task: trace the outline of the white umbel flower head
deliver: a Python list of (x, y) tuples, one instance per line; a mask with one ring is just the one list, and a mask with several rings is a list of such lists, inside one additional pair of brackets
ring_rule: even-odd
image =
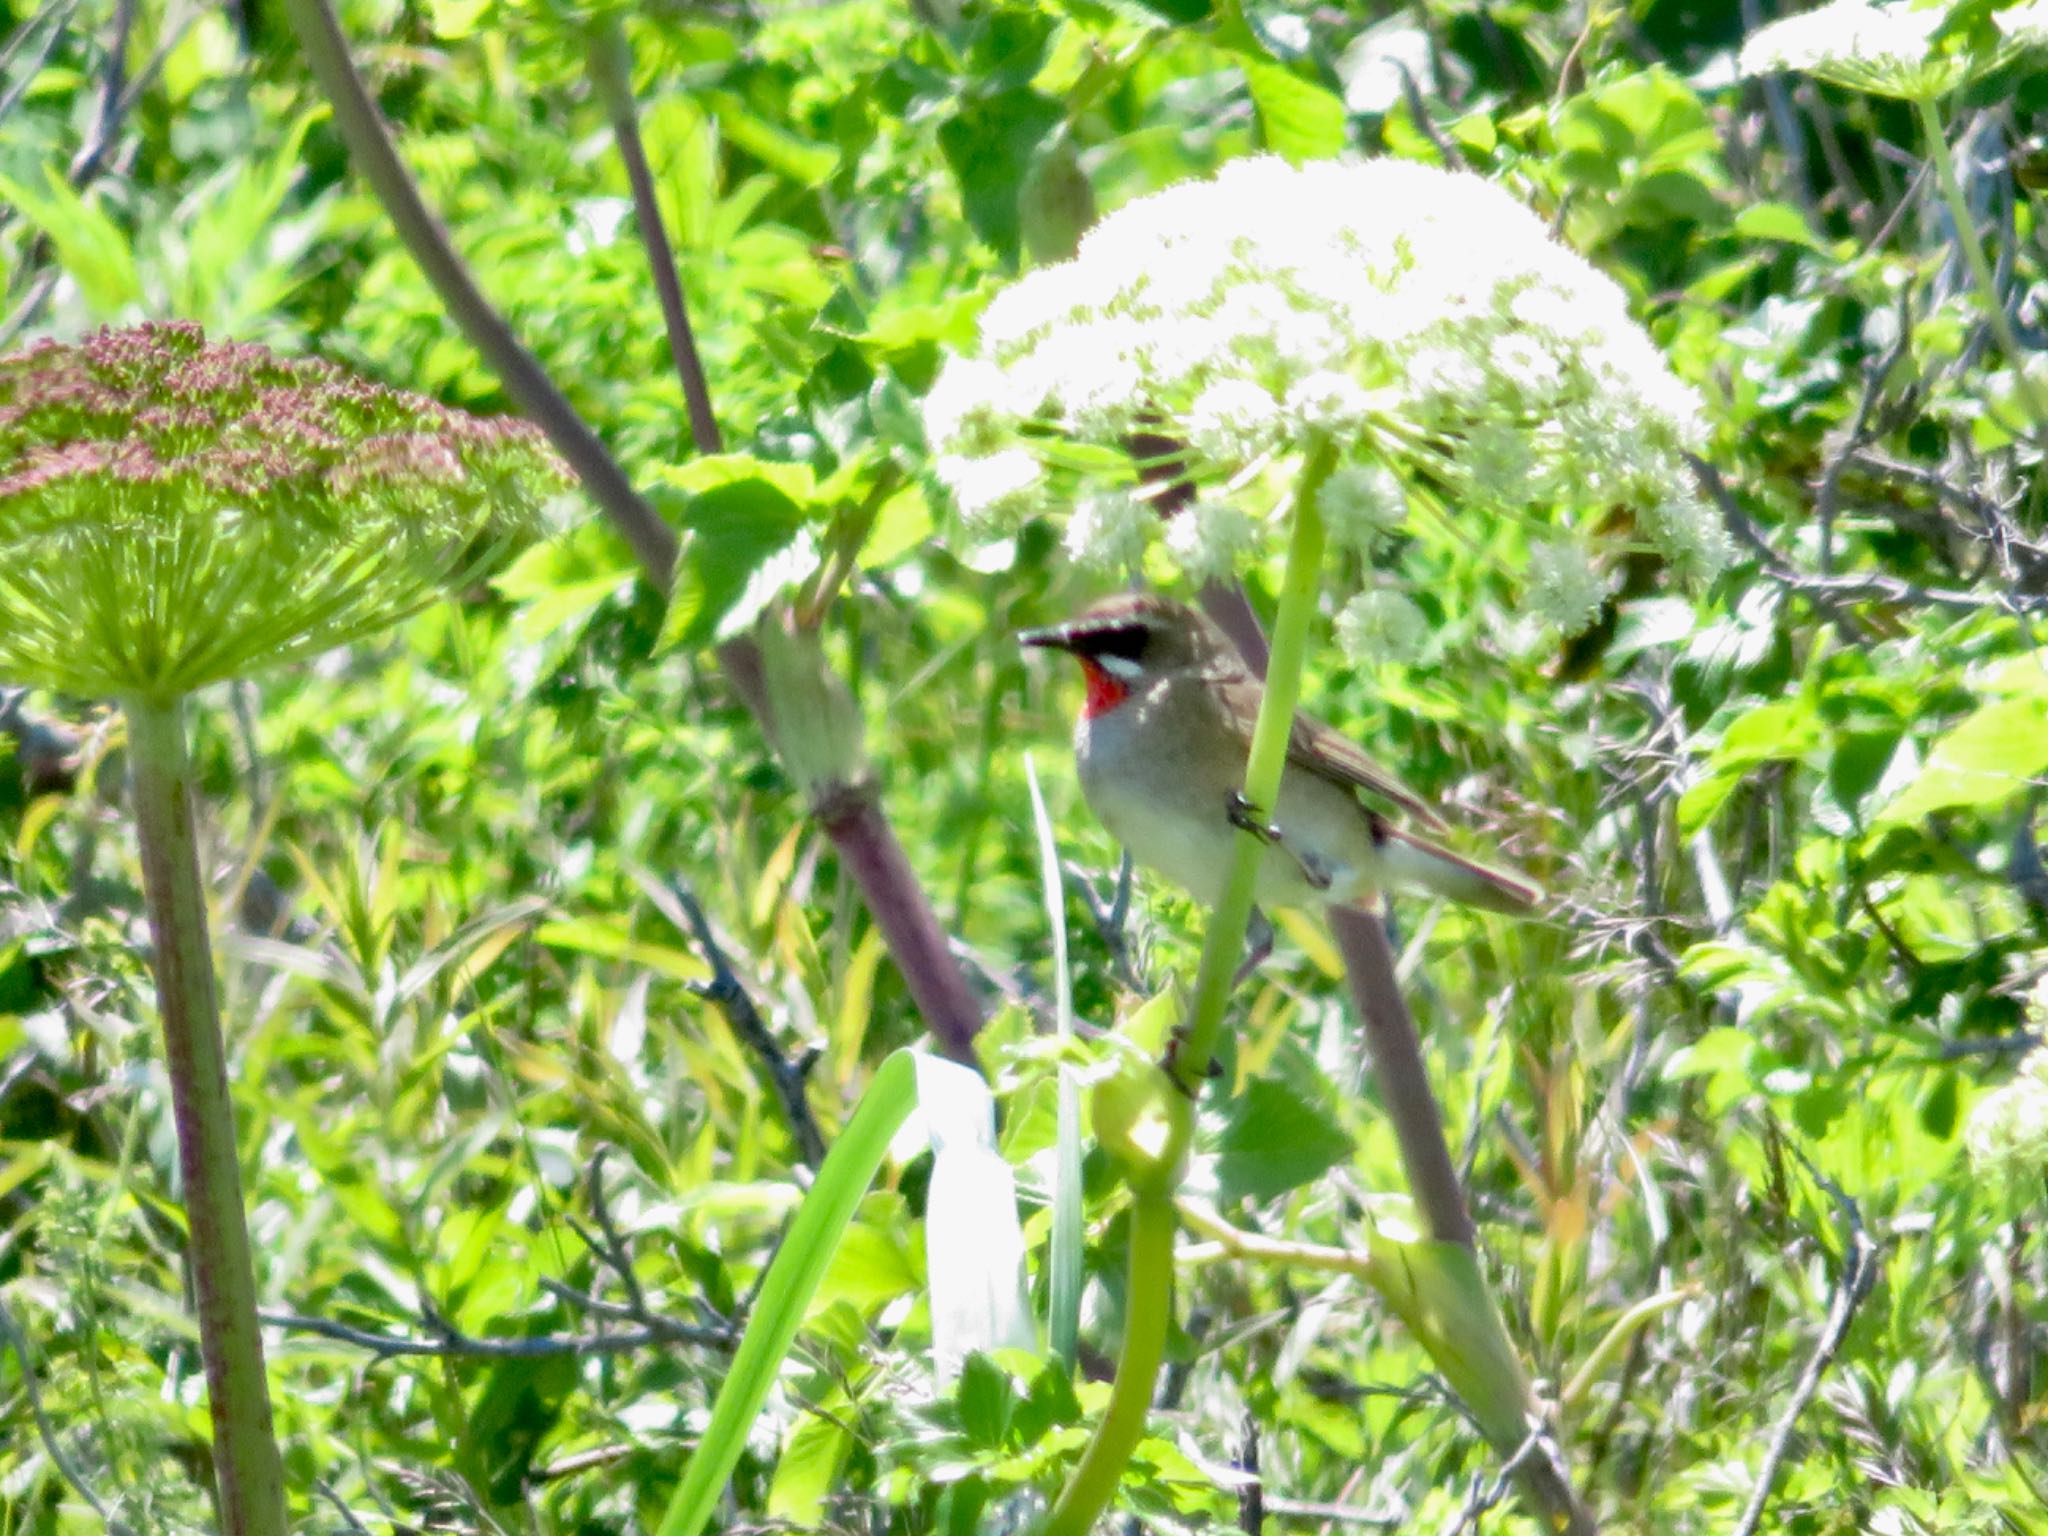
[(1354, 661), (1361, 664), (1408, 663), (1419, 659), (1429, 638), (1428, 620), (1419, 607), (1406, 596), (1389, 588), (1376, 588), (1354, 596), (1338, 613), (1334, 631), (1340, 648)]
[(1370, 557), (1400, 529), (1407, 515), (1407, 494), (1399, 478), (1383, 464), (1341, 464), (1330, 475), (1318, 492), (1317, 503), (1331, 543)]
[(1946, 94), (1963, 80), (1970, 64), (1966, 56), (1934, 52), (1934, 39), (1947, 17), (1947, 5), (1915, 5), (1911, 1), (1834, 0), (1830, 4), (1765, 25), (1746, 40), (1738, 61), (1743, 74), (1758, 75), (1782, 71), (1803, 72), (1851, 89), (1908, 100), (1931, 100)]
[[(1320, 502), (1336, 545), (1371, 557), (1406, 525), (1409, 486), (1452, 499), (1459, 516), (1555, 527), (1651, 526), (1650, 511), (1690, 496), (1684, 453), (1702, 440), (1698, 403), (1633, 319), (1620, 288), (1554, 239), (1537, 214), (1483, 179), (1393, 159), (1292, 164), (1256, 156), (1126, 205), (1090, 231), (1072, 260), (1028, 274), (989, 303), (973, 363), (948, 368), (926, 409), (938, 477), (983, 524), (1066, 513), (1069, 548), (1099, 562), (1131, 565), (1133, 539), (1157, 539), (1188, 576), (1220, 575), (1219, 559), (1274, 555), (1282, 542), (1285, 510), (1247, 520), (1231, 498), (1284, 510), (1283, 488), (1315, 448), (1334, 443), (1340, 466)], [(1212, 497), (1168, 520), (1140, 521), (1087, 500), (1105, 465), (1132, 485), (1136, 469), (1120, 470), (1138, 439), (1179, 453), (1178, 469)], [(1047, 473), (1031, 480), (1008, 453), (1036, 454)]]
[(1586, 631), (1598, 618), (1613, 588), (1613, 580), (1596, 569), (1582, 543), (1562, 539), (1536, 544), (1530, 553), (1527, 601), (1530, 610), (1568, 638)]
[(1143, 559), (1149, 524), (1156, 520), (1151, 508), (1126, 491), (1093, 494), (1082, 499), (1068, 520), (1065, 541), (1069, 555), (1081, 564), (1119, 575), (1136, 568)]
[(1233, 579), (1240, 561), (1259, 546), (1260, 528), (1256, 519), (1234, 502), (1199, 501), (1174, 514), (1165, 522), (1165, 546), (1183, 572), (1195, 583)]

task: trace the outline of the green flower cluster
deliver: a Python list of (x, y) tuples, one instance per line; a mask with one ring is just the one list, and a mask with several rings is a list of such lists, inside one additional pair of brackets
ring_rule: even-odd
[(68, 343), (46, 341), (0, 360), (0, 677), (88, 696), (165, 701), (213, 683), (332, 648), (383, 628), (482, 567), (539, 524), (542, 505), (566, 480), (535, 429), (520, 421), (480, 419), (421, 396), (381, 387), (317, 360), (283, 358), (255, 345), (210, 343), (196, 325), (153, 322)]

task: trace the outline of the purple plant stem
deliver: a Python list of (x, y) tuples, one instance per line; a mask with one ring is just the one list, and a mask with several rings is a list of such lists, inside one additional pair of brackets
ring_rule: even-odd
[(240, 1189), (237, 1144), (218, 1013), (204, 891), (198, 863), (181, 702), (126, 702), (133, 798), (187, 1222), (186, 1254), (196, 1295), (201, 1352), (207, 1380), (220, 1527), (225, 1536), (285, 1536), (287, 1529), (283, 1473), (272, 1422), (249, 1242)]
[(983, 1021), (980, 1006), (970, 989), (902, 846), (876, 800), (872, 785), (849, 786), (814, 805), (814, 813), (834, 844), (842, 864), (857, 883), (920, 1012), (946, 1056), (971, 1067), (977, 1066), (972, 1043)]
[[(678, 552), (678, 538), (636, 489), (605, 446), (485, 297), (411, 178), (348, 51), (346, 40), (327, 0), (285, 0), (285, 8), (354, 161), (454, 320), (529, 417), (544, 430), (597, 504), (632, 546), (651, 582), (668, 593)], [(933, 1032), (949, 1055), (971, 1061), (967, 1043), (980, 1025), (980, 1011), (909, 863), (878, 807), (870, 804), (862, 814), (840, 820), (820, 819), (857, 883)], [(744, 646), (728, 646), (720, 652), (729, 675), (759, 721), (766, 722), (757, 666), (750, 686)]]
[(1416, 1027), (1400, 990), (1394, 957), (1382, 916), (1358, 907), (1331, 907), (1328, 913), (1330, 928), (1341, 953), (1354, 1003), (1363, 1021), (1372, 1067), (1396, 1138), (1412, 1194), (1435, 1240), (1475, 1249), (1476, 1231), (1442, 1128), (1442, 1114), (1431, 1087)]
[(605, 108), (626, 172), (635, 210), (635, 216), (662, 311), (673, 362), (683, 390), (694, 445), (703, 455), (723, 452), (724, 445), (709, 395), (708, 384), (696, 345), (672, 249), (660, 213), (655, 184), (638, 125), (631, 80), (631, 54), (618, 19), (608, 13), (595, 22), (588, 52), (592, 79)]

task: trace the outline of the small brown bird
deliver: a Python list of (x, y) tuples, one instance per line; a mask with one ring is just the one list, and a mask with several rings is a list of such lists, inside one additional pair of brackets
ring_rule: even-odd
[(1540, 889), (1520, 874), (1488, 867), (1399, 826), (1357, 798), (1361, 788), (1435, 830), (1446, 825), (1429, 805), (1340, 734), (1309, 717), (1295, 716), (1287, 767), (1269, 825), (1240, 796), (1263, 686), (1225, 635), (1197, 610), (1155, 595), (1120, 593), (1064, 624), (1021, 634), (1022, 644), (1067, 650), (1081, 662), (1088, 688), (1075, 736), (1080, 783), (1091, 808), (1137, 861), (1174, 881), (1211, 906), (1220, 899), (1233, 857), (1234, 827), (1250, 827), (1270, 843), (1257, 873), (1256, 900), (1269, 907), (1351, 904), (1388, 889), (1418, 890), (1491, 911), (1527, 915), (1540, 901)]

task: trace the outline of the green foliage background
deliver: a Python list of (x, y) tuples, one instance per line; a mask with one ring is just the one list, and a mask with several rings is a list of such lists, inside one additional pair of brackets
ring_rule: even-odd
[[(751, 459), (697, 460), (620, 168), (569, 15), (495, 0), (345, 5), (342, 19), (412, 167), (495, 303), (692, 543), (670, 615), (620, 544), (579, 504), (560, 537), (379, 647), (205, 697), (198, 717), (252, 1230), (268, 1307), (419, 1341), (589, 1334), (626, 1326), (549, 1287), (625, 1300), (591, 1243), (595, 1175), (656, 1312), (713, 1330), (738, 1317), (800, 1189), (796, 1145), (759, 1061), (697, 988), (712, 974), (667, 891), (691, 888), (785, 1049), (818, 1051), (808, 1098), (829, 1138), (886, 1052), (920, 1033), (877, 931), (708, 650), (859, 506), (875, 515), (826, 643), (861, 704), (885, 806), (992, 1007), (985, 1039), (1042, 1292), (1055, 1115), (1040, 1029), (1053, 987), (1023, 761), (1035, 752), (1062, 850), (1106, 894), (1118, 857), (1064, 767), (1071, 679), (1024, 662), (1011, 636), (1094, 595), (1043, 527), (998, 548), (939, 543), (915, 403), (992, 288), (1106, 208), (1251, 151), (1455, 156), (1519, 191), (1618, 281), (1708, 407), (1739, 560), (1698, 602), (1637, 570), (1607, 625), (1563, 648), (1510, 616), (1498, 572), (1520, 531), (1474, 526), (1458, 555), (1404, 551), (1397, 572), (1437, 627), (1421, 664), (1361, 670), (1318, 656), (1310, 699), (1567, 900), (1542, 923), (1402, 906), (1412, 997), (1513, 1330), (1552, 1392), (1571, 1384), (1564, 1449), (1615, 1529), (1730, 1530), (1835, 1303), (1855, 1231), (1876, 1247), (1876, 1278), (1796, 1427), (1766, 1523), (1807, 1532), (2043, 1530), (2044, 1187), (1989, 1187), (1962, 1156), (1961, 1126), (2039, 1028), (2021, 998), (2043, 971), (2048, 885), (2033, 827), (2048, 762), (2048, 518), (2012, 366), (1985, 339), (1907, 108), (1787, 78), (1736, 80), (1744, 8), (1675, 2), (1254, 6), (1197, 1), (654, 6), (625, 18), (647, 142), (724, 432)], [(0, 1532), (97, 1530), (32, 1415), (129, 1531), (207, 1530), (207, 1426), (181, 1278), (175, 1159), (112, 716), (47, 696), (14, 703), (0, 763), (0, 1296), (32, 1354), (0, 1354)], [(328, 356), (481, 411), (508, 407), (356, 179), (277, 10), (62, 0), (41, 15), (0, 6), (0, 230), (8, 342), (151, 314)], [(947, 1395), (929, 1377), (922, 1162), (912, 1157), (866, 1203), (734, 1483), (735, 1527), (954, 1533), (1020, 1527), (1078, 1452), (1121, 1321), (1121, 1232), (1108, 1169), (1089, 1163), (1092, 1233), (1080, 1380), (1022, 1357), (976, 1361)], [(302, 1529), (618, 1532), (652, 1528), (725, 1367), (720, 1348), (673, 1343), (536, 1358), (390, 1358), (300, 1330), (269, 1333), (273, 1387)], [(1353, 1280), (1269, 1272), (1197, 1252), (1186, 1266), (1166, 1393), (1125, 1494), (1151, 1530), (1230, 1527), (1254, 1435), (1268, 1529), (1307, 1529), (1290, 1500), (1447, 1527), (1498, 1468), (1403, 1332)], [(1353, 1245), (1400, 1173), (1320, 931), (1294, 923), (1241, 998), (1230, 1071), (1259, 1085), (1207, 1131), (1199, 1169), (1241, 1227)], [(2048, 81), (2016, 63), (1950, 103), (1972, 197), (2015, 296), (2043, 280), (2039, 206), (2021, 180)], [(1200, 914), (1141, 879), (1128, 948), (1150, 982), (1192, 972)], [(1132, 997), (1081, 901), (1068, 900), (1079, 1014), (1106, 1025)]]

